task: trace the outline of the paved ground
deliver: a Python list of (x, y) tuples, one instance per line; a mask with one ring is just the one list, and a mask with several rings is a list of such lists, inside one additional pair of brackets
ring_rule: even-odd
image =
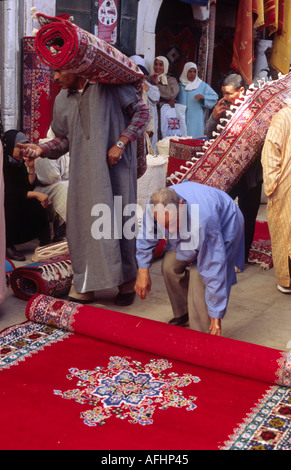
[[(222, 335), (234, 339), (282, 350), (291, 349), (291, 295), (285, 295), (277, 291), (273, 269), (265, 271), (258, 266), (248, 265), (243, 273), (238, 273), (238, 284), (233, 286), (231, 294), (227, 313), (222, 324)], [(100, 292), (93, 305), (102, 308), (120, 311), (126, 313), (148, 318), (157, 321), (168, 322), (172, 317), (171, 309), (160, 270), (161, 260), (157, 260), (151, 270), (151, 275), (153, 284), (152, 293), (145, 302), (137, 298), (132, 306), (123, 308), (116, 306), (113, 301), (117, 291), (109, 290)], [(5, 300), (0, 306), (0, 331), (9, 326), (26, 321), (25, 312), (26, 302), (16, 298), (9, 287)], [(35, 241), (21, 247), (27, 257), (26, 263), (14, 263), (18, 266), (31, 263), (30, 257), (37, 245)], [(265, 205), (262, 204), (259, 218), (265, 221)]]

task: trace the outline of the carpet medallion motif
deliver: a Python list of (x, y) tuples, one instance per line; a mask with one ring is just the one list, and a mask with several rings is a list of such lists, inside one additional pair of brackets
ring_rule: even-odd
[(185, 407), (187, 411), (193, 411), (197, 407), (194, 403), (196, 397), (191, 396), (186, 399), (180, 389), (192, 383), (198, 383), (200, 379), (190, 374), (184, 374), (180, 376), (174, 372), (166, 373), (165, 370), (173, 366), (167, 359), (153, 359), (143, 366), (139, 361), (131, 361), (129, 357), (111, 356), (107, 368), (97, 366), (95, 370), (80, 370), (76, 368), (69, 369), (70, 374), (66, 377), (70, 380), (78, 379), (77, 388), (62, 392), (56, 389), (54, 393), (65, 399), (72, 399), (79, 403), (94, 407), (81, 413), (81, 417), (85, 425), (92, 426), (105, 424), (105, 420), (115, 415), (117, 419), (127, 419), (129, 423), (144, 425), (153, 424), (153, 416), (156, 409), (166, 410), (170, 407), (180, 408)]

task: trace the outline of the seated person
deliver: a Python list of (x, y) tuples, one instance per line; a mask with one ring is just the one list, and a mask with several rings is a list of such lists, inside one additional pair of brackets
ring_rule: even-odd
[(35, 170), (34, 159), (26, 159), (26, 161), (20, 157), (20, 150), (17, 146), (18, 143), (28, 142), (27, 138), (23, 133), (16, 130), (10, 130), (4, 133), (5, 146), (4, 147), (4, 159), (3, 166), (5, 190), (5, 213), (6, 235), (6, 256), (12, 260), (21, 261), (25, 261), (25, 256), (16, 249), (14, 245), (25, 243), (38, 237), (41, 246), (48, 245), (51, 241), (49, 218), (47, 212), (48, 200), (47, 195), (35, 190), (35, 188), (38, 183)]
[[(67, 199), (69, 180), (69, 155), (65, 154), (56, 160), (45, 159), (38, 157), (35, 161), (35, 166), (38, 183), (35, 189), (40, 192), (48, 196), (56, 216), (54, 219), (54, 241), (59, 241), (65, 237), (66, 229), (66, 221)], [(54, 138), (54, 134), (49, 129), (48, 138)]]

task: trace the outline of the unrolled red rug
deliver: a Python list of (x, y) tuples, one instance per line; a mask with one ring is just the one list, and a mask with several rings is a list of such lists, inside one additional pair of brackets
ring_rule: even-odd
[(89, 306), (66, 302), (38, 294), (28, 302), (26, 314), (29, 321), (3, 331), (0, 336), (1, 360), (0, 385), (1, 389), (0, 412), (1, 449), (96, 449), (129, 450), (262, 449), (290, 449), (291, 383), (291, 356), (284, 352), (220, 337), (216, 337), (160, 322)]
[(257, 220), (256, 222), (254, 238), (252, 244), (249, 254), (249, 263), (254, 264), (258, 264), (264, 269), (270, 269), (273, 265), (270, 234), (269, 235), (268, 223), (265, 221), (261, 221)]

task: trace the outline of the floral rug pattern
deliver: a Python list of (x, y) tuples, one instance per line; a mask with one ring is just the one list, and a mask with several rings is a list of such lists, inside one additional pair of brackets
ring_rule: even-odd
[(67, 378), (73, 380), (77, 379), (76, 388), (62, 392), (56, 389), (54, 393), (65, 399), (72, 399), (79, 403), (90, 405), (92, 408), (81, 413), (81, 417), (86, 425), (93, 426), (105, 424), (105, 420), (115, 415), (117, 419), (126, 419), (131, 423), (143, 425), (153, 424), (153, 416), (156, 409), (166, 410), (170, 407), (186, 407), (186, 411), (192, 411), (196, 408), (194, 396), (186, 398), (180, 389), (192, 383), (198, 383), (200, 379), (190, 374), (184, 374), (180, 376), (173, 371), (168, 374), (164, 371), (172, 367), (171, 363), (164, 359), (153, 359), (143, 366), (139, 361), (132, 361), (127, 357), (114, 356), (109, 358), (108, 368), (98, 367), (94, 370), (80, 370), (72, 367)]

